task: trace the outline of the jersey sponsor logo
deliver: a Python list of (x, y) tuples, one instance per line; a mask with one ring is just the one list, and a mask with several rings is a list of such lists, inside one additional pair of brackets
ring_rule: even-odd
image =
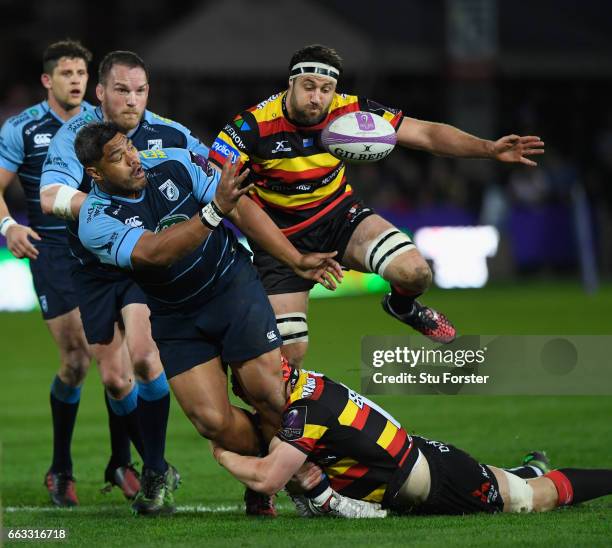
[(176, 224), (190, 220), (188, 216), (184, 214), (173, 214), (175, 215), (170, 215), (160, 220), (155, 230), (155, 233), (158, 233)]
[(232, 162), (239, 158), (239, 154), (237, 150), (232, 148), (219, 138), (218, 138), (212, 143), (211, 149), (217, 153), (224, 158), (228, 158), (231, 153), (232, 157)]
[(283, 152), (289, 152), (292, 150), (287, 140), (284, 140), (280, 141), (276, 141), (276, 147), (271, 151), (274, 155), (274, 153)]
[(283, 426), (280, 432), (281, 437), (288, 441), (296, 440), (302, 437), (303, 434), (307, 416), (307, 410), (306, 406), (297, 406), (292, 408), (284, 414), (283, 421)]
[(97, 216), (105, 210), (106, 204), (99, 202), (94, 202), (89, 206), (87, 210), (87, 214), (86, 223), (89, 223)]
[(190, 151), (191, 162), (199, 167), (211, 178), (214, 174), (214, 170), (205, 157), (199, 154)]
[(35, 117), (38, 116), (39, 112), (40, 111), (36, 108), (30, 108), (28, 112), (31, 116)]
[(144, 150), (140, 151), (140, 154), (143, 158), (148, 159), (163, 159), (167, 158), (167, 153), (162, 150), (153, 149), (151, 150)]
[(267, 99), (266, 99), (259, 103), (255, 108), (259, 110), (262, 109), (269, 103), (273, 101), (281, 95), (281, 93), (276, 93), (271, 96)]
[(147, 142), (147, 149), (150, 150), (158, 150), (163, 148), (162, 139), (149, 139)]
[(383, 105), (375, 101), (368, 99), (367, 102), (367, 106), (370, 111), (380, 115), (384, 114), (385, 111), (390, 113), (396, 115), (400, 112), (400, 109), (391, 108)]
[(314, 392), (316, 388), (316, 379), (312, 377), (307, 377), (306, 381), (302, 390), (301, 398), (309, 398)]
[(249, 131), (251, 128), (249, 124), (240, 116), (238, 116), (238, 117), (234, 119), (234, 124), (242, 131)]
[(34, 148), (48, 147), (50, 143), (52, 135), (49, 133), (39, 133), (34, 135)]
[(53, 166), (62, 168), (67, 169), (68, 167), (65, 161), (63, 161), (61, 157), (57, 156), (47, 156), (47, 157), (44, 163), (44, 166)]
[(270, 330), (272, 331), (267, 332), (266, 336), (269, 342), (273, 342), (277, 340), (278, 338), (278, 337), (275, 330)]
[(235, 130), (230, 124), (226, 124), (223, 130), (242, 151), (246, 148), (244, 143), (242, 139)]
[(314, 144), (314, 138), (304, 138), (303, 141), (303, 147), (307, 148), (313, 146)]
[(68, 124), (68, 130), (76, 134), (80, 129), (86, 125), (93, 119), (91, 115), (87, 114)]
[(124, 224), (129, 225), (135, 228), (141, 227), (143, 224), (138, 215), (130, 217), (129, 217), (125, 219)]
[(48, 303), (46, 295), (41, 295), (39, 298), (41, 308), (46, 314), (48, 311)]
[(401, 424), (392, 416), (390, 414), (375, 403), (366, 397), (347, 387), (346, 385), (342, 384), (347, 390), (347, 396), (349, 400), (356, 404), (359, 409), (362, 409), (365, 404), (379, 413), (395, 426), (397, 429), (401, 428)]
[(169, 201), (177, 201), (180, 193), (177, 187), (171, 179), (167, 179), (163, 184), (158, 187), (158, 188), (164, 195)]
[(9, 119), (9, 121), (13, 127), (16, 127), (20, 125), (31, 118), (30, 113), (26, 112)]
[(119, 232), (115, 232), (113, 233), (112, 233), (109, 239), (106, 244), (105, 244), (99, 248), (103, 251), (107, 251), (105, 252), (110, 256), (112, 253), (113, 247), (115, 243), (119, 236)]
[(46, 124), (50, 121), (50, 119), (46, 119), (42, 121), (29, 127), (24, 133), (27, 136), (31, 135), (31, 134), (42, 126)]

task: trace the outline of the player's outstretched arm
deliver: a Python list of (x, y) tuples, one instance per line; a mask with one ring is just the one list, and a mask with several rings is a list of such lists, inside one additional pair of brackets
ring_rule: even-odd
[(88, 195), (68, 185), (58, 183), (44, 186), (40, 191), (41, 208), (43, 212), (48, 215), (52, 215), (67, 220), (73, 220), (78, 218), (80, 209), (87, 196)]
[(223, 169), (220, 181), (213, 200), (202, 209), (200, 213), (186, 222), (178, 224), (158, 233), (146, 231), (142, 234), (132, 251), (131, 261), (134, 268), (143, 267), (167, 267), (194, 251), (203, 242), (219, 223), (223, 217), (233, 210), (240, 199), (250, 188), (241, 188), (244, 179), (248, 176), (248, 170), (241, 175), (236, 176), (237, 165), (227, 162)]
[(25, 258), (36, 259), (38, 255), (38, 251), (30, 241), (30, 237), (36, 240), (41, 240), (40, 236), (31, 228), (17, 223), (11, 216), (4, 198), (4, 193), (15, 177), (15, 173), (0, 167), (0, 232), (6, 237), (8, 250), (17, 258)]
[(409, 148), (427, 151), (436, 155), (455, 157), (494, 159), (502, 162), (519, 163), (530, 166), (538, 165), (528, 157), (544, 153), (544, 143), (538, 136), (525, 136), (511, 135), (505, 136), (496, 141), (492, 141), (479, 138), (450, 125), (425, 121), (405, 117), (402, 122), (397, 132), (398, 141), (400, 145)]
[(287, 443), (276, 438), (271, 442), (269, 454), (264, 458), (245, 456), (226, 450), (213, 442), (213, 454), (218, 463), (225, 468), (237, 479), (255, 491), (270, 495), (275, 494), (282, 489), (305, 461), (307, 457), (305, 453)]
[(248, 237), (254, 240), (269, 253), (292, 268), (301, 277), (319, 282), (328, 289), (332, 290), (336, 289), (336, 280), (341, 280), (343, 275), (340, 265), (333, 258), (338, 252), (301, 254), (286, 237), (266, 213), (251, 200), (245, 197), (238, 202), (238, 206), (228, 218)]

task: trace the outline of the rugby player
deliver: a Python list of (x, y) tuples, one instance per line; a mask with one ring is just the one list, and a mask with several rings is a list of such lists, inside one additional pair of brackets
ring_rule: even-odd
[[(538, 137), (509, 135), (494, 142), (477, 138), (448, 125), (423, 121), (407, 117), (399, 110), (385, 107), (367, 98), (337, 93), (336, 86), (342, 72), (342, 60), (334, 49), (313, 44), (297, 51), (290, 60), (288, 89), (274, 95), (238, 115), (224, 127), (211, 147), (210, 160), (219, 167), (231, 153), (251, 168), (250, 182), (255, 184), (252, 199), (264, 209), (299, 250), (337, 250), (340, 263), (345, 267), (363, 272), (375, 272), (391, 283), (391, 293), (383, 298), (383, 307), (386, 312), (435, 341), (450, 342), (455, 336), (455, 329), (443, 314), (421, 304), (416, 300), (431, 284), (431, 273), (428, 265), (408, 237), (357, 198), (347, 180), (344, 163), (327, 152), (319, 142), (320, 132), (338, 116), (358, 110), (376, 113), (389, 121), (396, 130), (398, 143), (405, 147), (451, 157), (488, 158), (532, 166), (537, 164), (527, 157), (542, 152), (543, 143)], [(309, 291), (313, 283), (299, 278), (254, 243), (254, 261), (272, 304), (284, 342), (283, 353), (295, 367), (301, 365), (307, 347), (308, 333), (306, 316)]]
[(279, 366), (281, 339), (271, 307), (248, 254), (231, 231), (220, 222), (226, 216), (243, 232), (292, 268), (299, 275), (335, 289), (332, 273), (341, 276), (340, 266), (331, 259), (334, 253), (300, 255), (269, 218), (250, 200), (242, 197), (252, 187), (240, 188), (249, 171), (235, 177), (237, 166), (227, 162), (221, 175), (189, 151), (178, 149), (164, 149), (139, 152), (118, 126), (108, 123), (90, 123), (78, 133), (75, 143), (76, 155), (95, 184), (80, 209), (79, 237), (85, 248), (103, 263), (123, 269), (146, 293), (151, 311), (152, 334), (160, 351), (163, 365), (177, 400), (200, 434), (242, 453), (256, 455), (261, 451), (261, 441), (250, 414), (229, 404), (225, 364), (229, 364), (249, 399), (260, 413), (263, 431), (269, 441), (278, 429), (285, 401), (282, 377)]
[[(139, 513), (155, 513), (169, 508), (173, 488), (178, 484), (178, 474), (164, 459), (165, 438), (169, 409), (169, 388), (160, 360), (158, 351), (150, 333), (149, 312), (144, 294), (130, 278), (117, 269), (101, 263), (94, 255), (86, 251), (79, 242), (77, 220), (80, 207), (91, 187), (91, 179), (84, 171), (75, 154), (74, 143), (78, 130), (91, 121), (112, 120), (130, 137), (137, 148), (153, 155), (163, 146), (181, 147), (206, 157), (209, 150), (183, 126), (146, 110), (149, 89), (147, 69), (142, 59), (132, 51), (115, 51), (106, 55), (100, 64), (96, 94), (101, 104), (91, 112), (82, 113), (63, 126), (51, 142), (43, 169), (40, 187), (42, 212), (55, 215), (68, 221), (70, 250), (78, 259), (73, 275), (84, 331), (100, 370), (113, 420), (124, 424), (143, 459), (142, 491), (133, 507)], [(112, 451), (116, 462), (110, 462), (106, 472), (129, 459), (129, 446)], [(137, 227), (140, 221), (134, 218), (126, 221)], [(106, 480), (113, 484), (114, 477), (107, 475)], [(166, 482), (164, 488), (159, 486), (163, 476)], [(138, 382), (132, 382), (134, 373)]]
[(612, 494), (612, 469), (601, 470), (565, 468), (548, 472), (546, 462), (535, 463), (534, 456), (546, 461), (540, 453), (529, 454), (525, 466), (510, 470), (482, 464), (463, 451), (447, 443), (411, 435), (385, 410), (353, 390), (318, 373), (293, 368), (284, 363), (283, 371), (286, 382), (286, 404), (282, 428), (270, 444), (269, 454), (264, 458), (241, 456), (215, 443), (213, 451), (215, 459), (235, 477), (251, 488), (266, 493), (278, 492), (297, 474), (302, 486), (307, 489), (310, 500), (309, 507), (314, 513), (354, 517), (383, 517), (388, 510), (403, 514), (455, 514), (544, 511)]
[[(50, 398), (53, 428), (53, 454), (51, 467), (44, 478), (52, 503), (58, 506), (73, 506), (78, 504), (72, 468), (71, 441), (80, 399), (81, 386), (90, 364), (90, 352), (84, 334), (71, 275), (74, 260), (69, 251), (65, 223), (41, 211), (39, 192), (39, 184), (43, 163), (51, 140), (62, 125), (71, 118), (81, 113), (89, 112), (94, 108), (83, 100), (88, 79), (88, 65), (92, 54), (77, 41), (65, 40), (50, 45), (43, 54), (43, 73), (40, 80), (47, 91), (47, 99), (26, 109), (20, 114), (6, 121), (0, 133), (0, 230), (7, 240), (7, 247), (16, 258), (30, 258), (30, 267), (43, 318), (60, 352), (60, 368), (52, 383)], [(14, 177), (17, 172), (26, 195), (29, 226), (19, 225), (9, 214), (2, 194)], [(127, 496), (133, 496), (139, 489), (138, 477), (129, 466), (129, 457), (106, 469), (105, 475), (112, 478), (114, 484), (119, 485)], [(129, 448), (129, 439), (124, 426), (111, 419), (109, 423), (114, 444)]]

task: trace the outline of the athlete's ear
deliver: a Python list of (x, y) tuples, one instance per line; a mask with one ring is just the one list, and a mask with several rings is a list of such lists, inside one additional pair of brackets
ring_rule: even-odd
[(104, 98), (104, 86), (100, 83), (99, 82), (96, 86), (96, 96), (99, 101), (102, 102)]
[(51, 89), (52, 85), (52, 76), (46, 73), (42, 73), (44, 74), (41, 74), (41, 82), (44, 88), (47, 89)]
[(85, 170), (88, 175), (92, 178), (93, 178), (95, 182), (100, 182), (104, 180), (104, 178), (102, 172), (95, 166), (90, 166), (85, 168)]

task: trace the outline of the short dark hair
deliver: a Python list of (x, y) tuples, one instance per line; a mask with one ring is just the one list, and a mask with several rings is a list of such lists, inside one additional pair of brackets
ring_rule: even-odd
[(149, 77), (148, 71), (142, 58), (134, 52), (131, 51), (117, 50), (109, 53), (103, 58), (99, 66), (98, 73), (98, 82), (104, 85), (112, 68), (116, 65), (122, 65), (131, 68), (139, 67), (143, 69), (148, 81)]
[(47, 74), (51, 74), (61, 58), (64, 57), (72, 59), (83, 59), (86, 65), (92, 60), (92, 53), (78, 41), (67, 39), (50, 44), (43, 53), (42, 63), (43, 67), (43, 73)]
[(343, 61), (342, 59), (335, 49), (319, 44), (314, 44), (306, 46), (295, 52), (291, 58), (289, 65), (289, 71), (296, 64), (301, 62), (310, 61), (325, 63), (337, 69), (340, 75), (343, 73)]
[(117, 125), (111, 122), (92, 122), (81, 129), (77, 134), (74, 146), (77, 157), (82, 165), (85, 167), (91, 166), (100, 160), (104, 154), (103, 148), (116, 134), (121, 132)]

